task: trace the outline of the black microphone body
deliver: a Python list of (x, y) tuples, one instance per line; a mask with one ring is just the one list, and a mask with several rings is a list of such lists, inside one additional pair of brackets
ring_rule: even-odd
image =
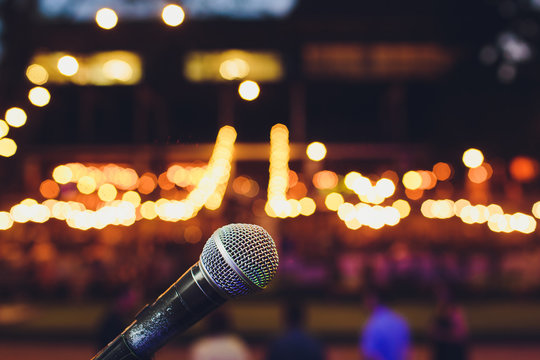
[(118, 336), (94, 357), (93, 360), (147, 360), (175, 334), (188, 328), (227, 300), (255, 293), (264, 289), (276, 274), (279, 260), (275, 243), (268, 233), (260, 226), (248, 224), (229, 224), (216, 230), (204, 245), (199, 261), (188, 270), (167, 290), (157, 298), (153, 304), (142, 309), (131, 324)]
[(147, 360), (176, 333), (187, 329), (213, 310), (225, 302), (227, 298), (218, 292), (215, 288), (205, 277), (199, 263), (196, 263), (162, 294), (158, 297), (154, 303), (143, 308), (132, 323), (117, 337), (95, 356), (92, 360)]

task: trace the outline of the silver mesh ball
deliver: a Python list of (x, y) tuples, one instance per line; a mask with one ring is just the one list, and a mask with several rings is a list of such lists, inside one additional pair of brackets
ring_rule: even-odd
[(217, 229), (204, 246), (200, 259), (202, 265), (216, 286), (230, 296), (235, 297), (251, 294), (266, 287), (276, 274), (279, 260), (275, 243), (268, 233), (260, 226), (249, 224), (230, 224)]

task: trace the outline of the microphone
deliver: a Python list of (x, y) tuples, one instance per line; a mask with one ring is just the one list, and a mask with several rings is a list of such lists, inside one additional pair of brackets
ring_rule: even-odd
[(268, 233), (260, 226), (249, 224), (229, 224), (216, 230), (204, 246), (199, 260), (150, 305), (146, 305), (136, 316), (134, 321), (120, 334), (95, 356), (91, 360), (147, 360), (175, 334), (188, 328), (227, 300), (255, 293), (265, 288), (276, 274), (279, 260), (275, 243)]

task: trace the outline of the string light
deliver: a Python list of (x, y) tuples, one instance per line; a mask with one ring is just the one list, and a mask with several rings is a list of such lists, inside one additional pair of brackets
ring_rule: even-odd
[(483, 153), (479, 150), (474, 148), (470, 148), (464, 152), (462, 159), (464, 164), (468, 167), (471, 168), (475, 168), (483, 164), (484, 158)]
[[(52, 218), (66, 221), (68, 226), (81, 230), (102, 229), (109, 225), (130, 226), (138, 220), (159, 218), (168, 221), (186, 220), (195, 216), (202, 207), (212, 210), (219, 209), (230, 177), (236, 132), (231, 126), (220, 128), (212, 155), (207, 165), (195, 166), (172, 165), (157, 178), (153, 173), (145, 173), (140, 179), (135, 170), (113, 164), (102, 166), (88, 166), (78, 163), (71, 163), (55, 167), (52, 173), (53, 180), (48, 179), (42, 182), (39, 190), (46, 199), (41, 205), (34, 199), (28, 198), (13, 206), (9, 212), (0, 212), (0, 230), (10, 229), (14, 222), (22, 223), (29, 222), (43, 223)], [(350, 230), (365, 227), (376, 229), (396, 225), (410, 214), (412, 208), (406, 200), (398, 199), (389, 206), (377, 205), (395, 194), (396, 184), (391, 179), (384, 177), (375, 182), (353, 170), (344, 177), (345, 186), (356, 193), (361, 201), (355, 205), (346, 201), (337, 190), (325, 196), (324, 202), (328, 210), (334, 211)], [(306, 196), (287, 199), (287, 193), (290, 183), (301, 184), (296, 173), (289, 170), (289, 133), (287, 127), (278, 123), (272, 128), (270, 136), (270, 160), (268, 194), (265, 210), (268, 216), (282, 218), (313, 215), (317, 208), (315, 200)], [(423, 216), (434, 219), (448, 219), (456, 215), (464, 224), (485, 224), (494, 232), (519, 232), (530, 235), (536, 228), (536, 220), (531, 216), (521, 212), (506, 214), (498, 204), (472, 205), (466, 198), (455, 201), (448, 199), (439, 200), (429, 199), (421, 203), (420, 210)], [(406, 172), (402, 180), (407, 191), (421, 191), (431, 188), (433, 183), (448, 176), (449, 165), (442, 163), (437, 163), (433, 172), (423, 170)], [(142, 202), (141, 196), (135, 189), (146, 195), (151, 193), (159, 181), (168, 181), (173, 186), (194, 186), (193, 190), (182, 200), (161, 198), (155, 202), (149, 201)], [(77, 183), (77, 189), (88, 197), (82, 199), (99, 198), (102, 202), (88, 202), (94, 210), (89, 209), (81, 202), (55, 200), (61, 193), (60, 185)], [(255, 181), (245, 176), (239, 176), (233, 183), (233, 189), (236, 193), (247, 196), (259, 187)], [(314, 184), (322, 190), (336, 187), (337, 174), (324, 169), (314, 177)], [(481, 164), (470, 169), (486, 169), (490, 177), (493, 169), (482, 160)], [(532, 212), (536, 218), (540, 216), (540, 201), (532, 206)], [(326, 185), (317, 185), (323, 175), (333, 179)], [(196, 242), (201, 240), (194, 229), (189, 241)], [(115, 200), (118, 194), (117, 188), (124, 192), (120, 200)]]
[(180, 25), (184, 21), (185, 15), (184, 10), (178, 5), (174, 4), (170, 4), (165, 6), (162, 12), (162, 18), (165, 24), (169, 26), (174, 27)]
[(17, 146), (14, 140), (9, 138), (1, 138), (0, 141), (0, 156), (6, 157), (10, 157), (14, 155), (16, 153), (17, 147)]
[(48, 81), (49, 75), (46, 69), (42, 66), (38, 64), (32, 64), (28, 66), (26, 71), (26, 75), (29, 81), (36, 85), (42, 85), (46, 83)]
[(61, 74), (69, 77), (74, 75), (78, 72), (79, 66), (79, 64), (75, 57), (69, 55), (65, 55), (60, 58), (57, 63), (57, 67), (59, 71)]
[(24, 110), (20, 108), (16, 107), (11, 107), (13, 108), (8, 109), (5, 114), (5, 120), (10, 126), (15, 127), (19, 127), (23, 126), (26, 122), (27, 118), (27, 116)]
[(289, 184), (289, 170), (288, 166), (290, 150), (289, 145), (289, 132), (286, 126), (282, 124), (277, 124), (272, 127), (270, 134), (270, 156), (269, 179), (267, 197), (267, 206), (265, 208), (270, 216), (274, 215), (280, 217), (287, 217), (291, 212), (291, 205), (287, 202), (286, 195)]
[(238, 92), (241, 98), (247, 101), (252, 101), (256, 99), (259, 95), (260, 93), (260, 87), (255, 81), (249, 80), (248, 80), (241, 82), (238, 88)]
[(104, 29), (109, 30), (113, 28), (117, 25), (118, 19), (118, 17), (115, 11), (109, 8), (101, 8), (103, 9), (99, 9), (96, 13), (95, 19), (98, 26)]
[(320, 161), (325, 158), (327, 152), (326, 148), (324, 144), (320, 142), (311, 142), (306, 149), (306, 153), (309, 159), (315, 161)]
[(51, 98), (51, 96), (49, 92), (46, 88), (40, 87), (38, 87), (40, 86), (32, 88), (29, 92), (28, 97), (31, 103), (36, 106), (41, 107), (42, 107), (48, 104)]
[(6, 137), (9, 132), (9, 125), (4, 120), (0, 120), (0, 138)]
[(245, 78), (250, 72), (250, 67), (248, 63), (244, 60), (240, 58), (234, 58), (232, 59), (228, 59), (222, 62), (219, 69), (220, 75), (226, 80), (232, 80)]

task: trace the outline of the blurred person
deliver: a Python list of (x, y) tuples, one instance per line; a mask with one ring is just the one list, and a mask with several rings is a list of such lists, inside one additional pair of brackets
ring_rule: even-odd
[(285, 332), (272, 343), (269, 348), (266, 359), (269, 360), (321, 360), (325, 358), (323, 349), (319, 342), (312, 337), (303, 329), (304, 317), (304, 309), (300, 304), (293, 302), (287, 304), (285, 315), (287, 328)]
[(434, 360), (464, 360), (468, 358), (467, 349), (468, 329), (464, 312), (462, 308), (458, 305), (447, 286), (439, 286), (435, 289), (437, 300), (437, 307), (433, 318), (431, 330), (432, 346), (432, 355)]
[(192, 360), (247, 360), (251, 359), (250, 351), (247, 345), (241, 337), (233, 333), (231, 327), (230, 320), (223, 310), (217, 310), (210, 315), (208, 319), (208, 335), (202, 337), (191, 346), (189, 357)]
[(364, 304), (369, 314), (362, 331), (359, 343), (359, 349), (363, 360), (403, 360), (410, 359), (410, 332), (408, 323), (404, 318), (383, 304), (381, 292), (369, 289), (364, 296)]

